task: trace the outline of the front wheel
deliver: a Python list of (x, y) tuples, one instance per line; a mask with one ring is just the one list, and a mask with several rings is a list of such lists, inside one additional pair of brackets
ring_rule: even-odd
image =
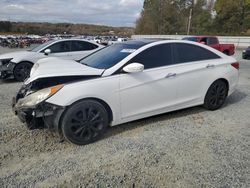
[(210, 86), (205, 97), (204, 103), (204, 107), (208, 109), (209, 110), (216, 110), (220, 108), (224, 103), (227, 97), (228, 93), (228, 87), (225, 81), (221, 80), (217, 80)]
[(32, 64), (27, 62), (22, 62), (24, 63), (20, 63), (16, 65), (13, 72), (14, 76), (14, 78), (18, 81), (23, 81), (27, 78), (29, 77), (31, 69), (33, 65)]
[(63, 135), (68, 141), (78, 145), (85, 145), (93, 142), (97, 140), (102, 136), (106, 129), (108, 125), (109, 121), (108, 117), (108, 113), (104, 106), (98, 102), (94, 100), (84, 100), (73, 105), (65, 112), (62, 118), (62, 122), (61, 127)]

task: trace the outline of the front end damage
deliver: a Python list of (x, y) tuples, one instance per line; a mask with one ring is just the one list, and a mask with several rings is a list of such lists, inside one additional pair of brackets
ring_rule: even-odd
[(0, 77), (1, 79), (5, 79), (13, 76), (13, 71), (16, 64), (12, 62), (11, 63), (11, 59), (3, 59), (1, 60), (0, 61)]
[(48, 98), (34, 105), (23, 104), (26, 99), (28, 103), (27, 98), (35, 94), (52, 86), (56, 87), (58, 86), (62, 87), (62, 85), (68, 84), (72, 82), (80, 81), (92, 78), (97, 76), (73, 76), (69, 77), (44, 78), (32, 82), (26, 85), (23, 85), (16, 95), (13, 99), (12, 104), (12, 108), (14, 112), (19, 118), (21, 122), (25, 123), (28, 129), (43, 129), (45, 128), (56, 132), (60, 134), (60, 119), (62, 115), (66, 108), (66, 107), (54, 105), (47, 102), (46, 101)]
[(25, 123), (28, 129), (32, 130), (35, 129), (42, 129), (44, 128), (49, 129), (53, 131), (58, 131), (59, 119), (65, 108), (44, 102), (41, 103), (33, 107), (26, 108), (28, 107), (21, 108), (17, 108), (15, 103), (18, 101), (14, 98), (13, 101), (13, 109), (14, 113), (18, 116), (22, 123)]
[(21, 89), (20, 89), (15, 97), (13, 97), (12, 106), (14, 113), (18, 116), (22, 123), (25, 123), (28, 129), (32, 130), (35, 129), (41, 129), (45, 128), (56, 131), (59, 123), (59, 122), (55, 120), (58, 120), (65, 108), (48, 103), (44, 101), (33, 106), (21, 106), (20, 103), (21, 100), (33, 93), (37, 91), (33, 90), (32, 89), (32, 84), (28, 84), (30, 85), (23, 85)]

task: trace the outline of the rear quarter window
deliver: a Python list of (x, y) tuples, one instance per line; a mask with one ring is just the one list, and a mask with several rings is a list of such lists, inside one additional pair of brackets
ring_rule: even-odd
[(175, 62), (176, 64), (183, 63), (193, 62), (198, 61), (215, 59), (219, 59), (221, 57), (206, 49), (195, 45), (189, 44), (180, 44), (176, 43), (178, 44), (174, 44), (174, 56)]

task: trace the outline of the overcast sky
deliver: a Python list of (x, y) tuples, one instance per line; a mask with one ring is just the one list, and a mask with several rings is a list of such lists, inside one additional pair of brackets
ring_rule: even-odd
[(82, 23), (86, 23), (102, 25), (119, 26), (134, 26), (136, 20), (139, 16), (142, 9), (143, 4), (143, 0), (0, 0), (0, 20), (21, 21), (26, 21), (30, 22), (34, 21), (43, 22), (59, 22)]

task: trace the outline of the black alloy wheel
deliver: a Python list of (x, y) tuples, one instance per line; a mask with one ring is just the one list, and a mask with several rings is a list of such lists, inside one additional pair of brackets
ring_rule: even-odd
[(228, 87), (225, 81), (221, 80), (217, 80), (210, 86), (205, 97), (204, 103), (204, 107), (210, 110), (216, 110), (220, 108), (224, 103), (227, 97), (228, 93)]
[(78, 145), (83, 145), (91, 143), (97, 140), (102, 136), (106, 129), (109, 123), (108, 114), (108, 113), (104, 106), (98, 102), (94, 100), (84, 100), (73, 105), (65, 112), (62, 118), (62, 122), (61, 126), (63, 135), (68, 141)]
[(20, 63), (16, 65), (13, 72), (14, 76), (14, 78), (18, 81), (23, 81), (27, 78), (29, 77), (31, 69), (33, 65), (30, 63), (29, 63), (23, 62), (25, 63)]

